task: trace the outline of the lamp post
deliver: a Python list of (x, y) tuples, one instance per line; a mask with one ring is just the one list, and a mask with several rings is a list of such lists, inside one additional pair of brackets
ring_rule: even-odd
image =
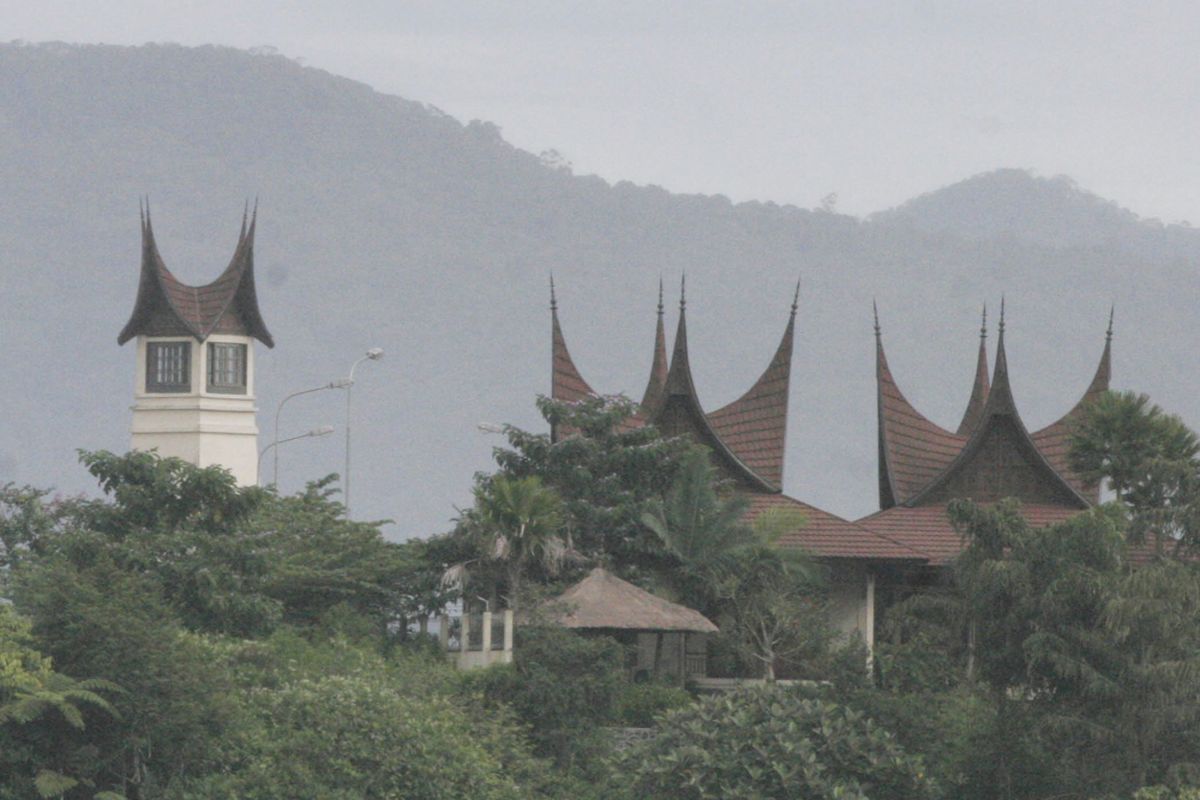
[[(279, 436), (279, 424), (281, 411), (286, 403), (293, 398), (302, 395), (326, 390), (348, 388), (350, 382), (346, 379), (337, 379), (324, 385), (294, 392), (284, 397), (278, 404), (274, 420), (274, 430), (272, 442), (272, 447), (280, 443)], [(279, 466), (278, 450), (276, 447), (274, 455), (273, 476), (272, 485), (277, 485)], [(272, 448), (268, 446), (263, 452)]]
[(360, 363), (367, 360), (376, 361), (382, 358), (384, 354), (383, 348), (373, 347), (366, 351), (364, 355), (354, 362), (345, 381), (346, 395), (345, 450), (345, 473), (343, 477), (343, 487), (346, 512), (346, 518), (350, 519), (351, 507), (351, 474), (351, 411), (352, 391), (355, 370)]
[(321, 437), (331, 434), (335, 430), (333, 426), (326, 425), (311, 430), (305, 433), (282, 439), (277, 438), (260, 452), (258, 462), (260, 472), (262, 459), (268, 451), (275, 450), (276, 456), (277, 457), (279, 445), (299, 439)]

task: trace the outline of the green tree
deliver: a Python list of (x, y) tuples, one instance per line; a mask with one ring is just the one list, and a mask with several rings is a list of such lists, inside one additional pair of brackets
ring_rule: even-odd
[(489, 668), (467, 678), (467, 687), (479, 691), (493, 703), (507, 705), (527, 727), (536, 752), (553, 759), (563, 770), (588, 769), (597, 751), (606, 745), (601, 727), (614, 722), (624, 682), (624, 649), (609, 637), (585, 637), (565, 628), (524, 626), (519, 629), (512, 666)]
[(1159, 553), (1169, 550), (1173, 554), (1196, 552), (1200, 545), (1200, 440), (1177, 416), (1166, 414), (1144, 394), (1108, 392), (1086, 407), (1073, 428), (1069, 458), (1073, 469), (1092, 484), (1106, 480), (1120, 502), (1129, 509), (1132, 518), (1127, 532), (1131, 541), (1137, 544), (1149, 539)]
[(651, 510), (642, 513), (641, 521), (657, 538), (668, 559), (660, 574), (674, 599), (715, 614), (718, 586), (739, 567), (738, 558), (763, 543), (745, 519), (749, 504), (745, 496), (733, 494), (722, 497), (718, 493), (716, 471), (705, 451), (692, 451), (683, 458), (678, 475), (663, 501), (651, 503)]
[(121, 569), (101, 551), (89, 565), (81, 567), (58, 558), (21, 572), (14, 586), (15, 605), (30, 617), (34, 639), (62, 673), (79, 679), (98, 678), (120, 685), (125, 691), (109, 700), (120, 717), (103, 725), (88, 725), (86, 743), (93, 754), (90, 768), (97, 788), (118, 792), (134, 800), (164, 796), (192, 776), (214, 768), (218, 744), (237, 709), (230, 698), (227, 674), (212, 661), (202, 641), (182, 629), (178, 616), (162, 598), (159, 585), (150, 577)]
[(573, 548), (588, 558), (607, 558), (615, 567), (649, 569), (660, 555), (662, 548), (641, 522), (642, 514), (669, 492), (686, 454), (697, 447), (686, 437), (664, 437), (652, 426), (628, 424), (638, 407), (629, 399), (618, 397), (589, 397), (571, 404), (542, 397), (538, 399), (538, 409), (550, 425), (569, 432), (553, 443), (547, 434), (536, 434), (506, 425), (509, 448), (498, 448), (493, 452), (502, 473), (517, 477), (536, 476), (562, 499), (564, 520)]
[(545, 487), (537, 476), (517, 478), (498, 473), (476, 487), (475, 506), (470, 513), (480, 535), (481, 559), (499, 564), (504, 574), (504, 586), (509, 608), (518, 609), (522, 596), (522, 581), (528, 569), (534, 564), (550, 576), (556, 574), (569, 553), (569, 546), (561, 534), (563, 522), (560, 499), (554, 491)]
[(1118, 508), (1100, 508), (1047, 528), (1030, 528), (1012, 501), (988, 508), (957, 500), (949, 511), (968, 540), (955, 568), (955, 577), (975, 633), (978, 676), (989, 691), (997, 716), (997, 732), (992, 742), (993, 783), (1002, 797), (1028, 796), (1030, 772), (1022, 752), (1037, 748), (1053, 754), (1054, 781), (1098, 794), (1124, 792), (1195, 767), (1193, 754), (1200, 717), (1200, 578), (1191, 566), (1161, 560), (1138, 566), (1128, 564), (1123, 534), (1124, 518)]
[(80, 735), (86, 728), (86, 713), (92, 709), (112, 718), (116, 711), (104, 695), (120, 691), (114, 683), (97, 679), (77, 680), (52, 670), (52, 660), (34, 648), (29, 622), (16, 615), (9, 606), (0, 605), (0, 797), (58, 797), (77, 787), (94, 787), (89, 775), (95, 770), (95, 761), (86, 742)]
[(732, 693), (704, 698), (687, 708), (666, 714), (652, 738), (628, 750), (617, 767), (629, 784), (629, 797), (652, 797), (664, 800), (766, 800), (803, 797), (848, 800), (883, 799), (900, 800), (935, 797), (935, 793), (919, 759), (906, 754), (890, 733), (859, 713), (832, 702), (804, 696), (798, 690), (773, 686), (744, 688)]

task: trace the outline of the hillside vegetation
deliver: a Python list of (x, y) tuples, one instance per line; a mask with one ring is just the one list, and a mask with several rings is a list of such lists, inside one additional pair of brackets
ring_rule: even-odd
[[(1009, 170), (973, 178), (867, 220), (767, 203), (743, 203), (579, 176), (510, 146), (490, 122), (461, 123), (428, 105), (375, 93), (369, 87), (275, 56), (218, 48), (0, 45), (0, 283), (6, 312), (0, 322), (6, 379), (0, 387), (0, 478), (79, 492), (89, 488), (72, 467), (75, 447), (123, 449), (127, 444), (134, 351), (114, 344), (133, 302), (139, 267), (138, 198), (149, 195), (160, 249), (172, 270), (194, 284), (214, 278), (231, 256), (245, 199), (259, 198), (259, 298), (278, 347), (259, 353), (258, 391), (263, 428), (283, 394), (338, 378), (369, 345), (387, 349), (386, 360), (362, 367), (355, 393), (355, 513), (398, 520), (389, 537), (440, 531), (466, 498), (463, 477), (486, 465), (491, 441), (476, 432), (479, 421), (537, 422), (532, 398), (549, 389), (548, 275), (555, 273), (563, 324), (578, 365), (597, 389), (639, 394), (649, 366), (658, 278), (672, 286), (687, 271), (693, 368), (705, 404), (714, 408), (738, 396), (766, 365), (785, 323), (793, 283), (802, 275), (786, 482), (789, 492), (849, 517), (872, 511), (875, 503), (875, 410), (870, 303), (878, 299), (891, 364), (910, 399), (936, 420), (953, 427), (969, 392), (980, 303), (1008, 296), (1010, 361), (1016, 393), (1030, 428), (1049, 422), (1075, 403), (1095, 368), (1110, 302), (1118, 303), (1114, 384), (1138, 388), (1195, 424), (1200, 418), (1194, 378), (1200, 319), (1194, 312), (1200, 232), (1152, 223), (1061, 180)], [(341, 436), (286, 446), (280, 483), (289, 490), (342, 467)], [(294, 402), (284, 417), (285, 434), (342, 421), (341, 398), (329, 392)]]

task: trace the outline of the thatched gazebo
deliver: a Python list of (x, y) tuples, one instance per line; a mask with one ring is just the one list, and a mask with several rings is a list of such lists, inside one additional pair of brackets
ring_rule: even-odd
[(706, 674), (707, 635), (718, 632), (718, 627), (696, 610), (668, 601), (617, 577), (598, 566), (587, 577), (544, 605), (543, 610), (551, 622), (573, 629), (604, 634), (635, 647), (628, 666), (635, 677), (659, 674), (675, 675), (680, 678), (702, 677)]

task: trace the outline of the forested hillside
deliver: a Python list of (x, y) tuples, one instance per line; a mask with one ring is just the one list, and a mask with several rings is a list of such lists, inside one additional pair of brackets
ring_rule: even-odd
[[(970, 389), (980, 302), (1007, 297), (1009, 356), (1015, 391), (1030, 428), (1046, 424), (1074, 404), (1099, 358), (1110, 302), (1117, 305), (1113, 385), (1143, 390), (1196, 426), (1200, 419), (1196, 385), (1200, 232), (1144, 220), (1063, 180), (1008, 170), (974, 178), (866, 220), (766, 203), (742, 204), (576, 175), (508, 145), (492, 123), (456, 121), (428, 105), (374, 93), (369, 87), (275, 56), (218, 48), (0, 45), (0, 285), (6, 312), (0, 322), (5, 380), (0, 387), (0, 480), (55, 486), (68, 493), (90, 488), (74, 461), (76, 447), (123, 449), (128, 441), (134, 353), (114, 342), (133, 304), (139, 261), (138, 199), (149, 195), (159, 246), (170, 268), (190, 283), (208, 282), (229, 262), (245, 200), (258, 198), (259, 297), (278, 347), (258, 353), (260, 424), (266, 430), (280, 396), (339, 377), (367, 346), (385, 347), (386, 360), (361, 367), (355, 394), (355, 515), (396, 518), (390, 537), (443, 530), (493, 442), (475, 429), (480, 421), (537, 425), (533, 396), (549, 389), (548, 275), (556, 276), (562, 322), (577, 363), (597, 389), (639, 394), (649, 367), (658, 277), (672, 288), (687, 271), (692, 362), (701, 395), (713, 409), (740, 394), (767, 363), (785, 323), (795, 278), (802, 277), (786, 481), (788, 492), (851, 517), (874, 509), (876, 444), (871, 300), (879, 303), (890, 362), (910, 399), (942, 424), (954, 426)], [(281, 484), (290, 491), (306, 480), (342, 469), (341, 436), (287, 446)], [(331, 392), (294, 401), (284, 418), (284, 434), (342, 422), (342, 398)]]

